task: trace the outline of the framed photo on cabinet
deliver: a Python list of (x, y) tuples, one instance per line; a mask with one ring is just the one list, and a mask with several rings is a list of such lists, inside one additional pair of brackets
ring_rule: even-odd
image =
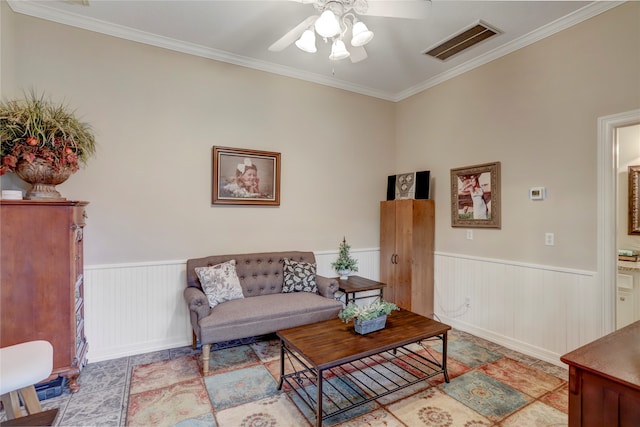
[(245, 149), (213, 146), (213, 167), (212, 204), (243, 205), (257, 205), (280, 206), (280, 172), (281, 168), (280, 159), (280, 153)]
[(489, 163), (451, 169), (451, 227), (479, 228), (501, 228), (500, 179), (500, 162)]

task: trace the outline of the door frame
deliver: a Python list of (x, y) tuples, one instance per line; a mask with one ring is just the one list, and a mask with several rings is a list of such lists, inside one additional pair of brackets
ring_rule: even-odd
[(615, 330), (616, 324), (617, 237), (617, 185), (618, 151), (617, 129), (623, 127), (640, 123), (640, 109), (598, 118), (598, 184), (597, 188), (598, 200), (597, 249), (597, 260), (598, 280), (602, 293), (602, 336)]

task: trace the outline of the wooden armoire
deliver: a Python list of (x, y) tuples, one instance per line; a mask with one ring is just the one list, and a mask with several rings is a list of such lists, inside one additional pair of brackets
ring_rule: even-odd
[(396, 303), (399, 307), (427, 317), (433, 317), (434, 309), (434, 222), (435, 216), (433, 200), (423, 200), (408, 199), (404, 200), (382, 201), (380, 207), (380, 281), (387, 285), (384, 290), (384, 300)]
[(33, 340), (48, 340), (54, 348), (52, 379), (61, 376), (68, 378), (68, 387), (74, 393), (80, 388), (77, 379), (85, 363), (88, 346), (84, 333), (83, 246), (83, 228), (85, 224), (85, 206), (89, 203), (76, 201), (58, 201), (4, 200), (0, 203), (0, 300), (0, 346), (4, 347)]

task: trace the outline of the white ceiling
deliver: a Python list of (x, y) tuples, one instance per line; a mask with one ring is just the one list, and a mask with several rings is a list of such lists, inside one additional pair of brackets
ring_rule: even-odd
[[(434, 85), (576, 24), (618, 5), (623, 2), (555, 1), (467, 1), (434, 0), (428, 18), (421, 20), (364, 16), (360, 17), (376, 35), (366, 47), (368, 58), (355, 64), (348, 60), (329, 61), (330, 45), (318, 40), (318, 52), (314, 54), (305, 53), (292, 45), (280, 52), (267, 51), (270, 45), (307, 17), (318, 13), (312, 5), (288, 0), (234, 1), (206, 0), (193, 1), (149, 0), (122, 1), (112, 0), (90, 0), (87, 6), (61, 1), (9, 0), (10, 7), (17, 12), (110, 35), (226, 62), (314, 82), (384, 99), (398, 101)], [(444, 62), (421, 53), (480, 20), (502, 33)]]

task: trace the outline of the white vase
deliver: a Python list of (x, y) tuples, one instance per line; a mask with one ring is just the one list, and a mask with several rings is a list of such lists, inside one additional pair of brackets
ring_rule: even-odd
[(337, 271), (339, 275), (341, 280), (347, 280), (351, 272), (351, 270), (347, 269), (343, 270), (339, 270)]

